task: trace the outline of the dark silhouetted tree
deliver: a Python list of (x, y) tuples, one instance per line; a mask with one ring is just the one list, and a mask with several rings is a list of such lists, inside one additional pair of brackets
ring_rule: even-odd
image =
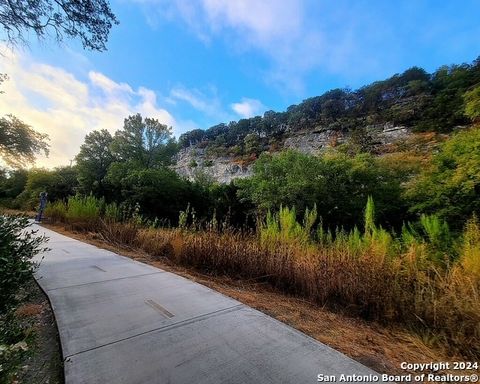
[(48, 145), (46, 141), (49, 135), (39, 133), (32, 129), (31, 127), (12, 115), (8, 115), (5, 117), (0, 118), (0, 156), (7, 165), (14, 167), (24, 166), (28, 163), (33, 163), (35, 156), (43, 152), (46, 155), (48, 155)]
[(80, 38), (84, 48), (100, 51), (106, 50), (106, 44), (111, 27), (118, 22), (109, 5), (109, 1), (103, 0), (4, 0), (0, 2), (0, 24), (3, 28), (5, 38), (11, 45), (26, 44), (26, 37), (30, 32), (34, 32), (38, 38), (44, 38), (52, 35), (58, 42), (62, 41), (64, 36), (71, 38)]

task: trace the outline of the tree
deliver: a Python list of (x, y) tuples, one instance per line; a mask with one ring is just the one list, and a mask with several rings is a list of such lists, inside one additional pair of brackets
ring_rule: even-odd
[(3, 174), (0, 178), (0, 198), (14, 199), (16, 197), (23, 191), (26, 185), (28, 175), (28, 171), (21, 169), (17, 169), (9, 172), (3, 172)]
[(411, 211), (417, 214), (437, 214), (442, 218), (448, 221), (449, 225), (455, 229), (460, 230), (464, 224), (470, 217), (473, 212), (480, 213), (480, 128), (474, 128), (458, 133), (445, 142), (438, 153), (433, 157), (431, 166), (425, 170), (407, 186), (406, 196), (411, 200), (412, 206)]
[(76, 166), (62, 166), (58, 167), (51, 171), (54, 179), (54, 183), (45, 189), (48, 194), (48, 200), (51, 201), (62, 200), (66, 201), (68, 197), (73, 196), (77, 193), (78, 185), (78, 174)]
[(337, 153), (328, 153), (321, 157), (312, 156), (293, 151), (287, 151), (277, 154), (263, 153), (253, 167), (253, 177), (235, 181), (239, 189), (238, 194), (242, 201), (250, 201), (260, 210), (277, 211), (281, 206), (294, 208), (302, 216), (306, 208), (312, 208), (315, 204), (325, 224), (333, 228), (337, 226), (353, 227), (362, 223), (363, 210), (369, 195), (376, 201), (379, 222), (392, 226), (401, 225), (402, 215), (406, 211), (401, 199), (400, 179), (394, 170), (384, 166), (369, 154), (360, 154), (353, 158)]
[(105, 195), (108, 188), (104, 179), (114, 158), (110, 150), (110, 146), (113, 141), (113, 137), (106, 129), (98, 131), (94, 131), (86, 135), (84, 143), (80, 146), (80, 151), (76, 157), (77, 168), (78, 172), (78, 177), (80, 189), (85, 195), (91, 192), (100, 198)]
[(31, 127), (12, 115), (8, 115), (5, 117), (0, 118), (0, 155), (7, 165), (15, 167), (23, 166), (34, 161), (35, 156), (43, 152), (46, 155), (48, 155), (48, 145), (46, 142), (48, 139), (48, 135), (39, 133), (32, 129)]
[(179, 136), (179, 143), (180, 147), (184, 148), (193, 145), (197, 144), (203, 140), (205, 136), (205, 131), (201, 129), (195, 129), (193, 130), (185, 133)]
[(473, 121), (480, 121), (480, 86), (478, 86), (473, 89), (469, 91), (464, 94), (465, 106), (465, 114)]
[(40, 39), (53, 34), (55, 39), (60, 42), (64, 36), (80, 39), (84, 48), (100, 51), (106, 50), (106, 44), (111, 27), (118, 22), (111, 10), (108, 1), (104, 0), (23, 0), (5, 0), (0, 3), (0, 23), (5, 33), (5, 38), (10, 44), (15, 45), (19, 43), (24, 44), (26, 40), (26, 36), (32, 30)]
[(254, 133), (249, 133), (251, 134), (246, 135), (244, 139), (245, 150), (245, 154), (249, 155), (250, 154), (258, 154), (258, 153), (260, 149), (260, 143), (258, 135)]
[(144, 168), (156, 167), (170, 163), (171, 157), (176, 151), (176, 144), (172, 136), (172, 128), (160, 123), (157, 119), (149, 118), (143, 119), (140, 114), (136, 114), (125, 119), (123, 129), (116, 132), (111, 145), (111, 149), (113, 153), (119, 161), (132, 161)]
[(177, 220), (179, 211), (183, 209), (190, 203), (195, 207), (203, 200), (194, 197), (191, 183), (181, 178), (175, 171), (166, 167), (152, 168), (139, 168), (131, 162), (118, 162), (112, 164), (107, 175), (107, 179), (117, 191), (117, 197), (119, 201), (125, 202), (131, 206), (139, 205), (142, 214), (147, 217), (152, 218), (156, 217), (169, 220), (172, 224)]
[(46, 191), (48, 195), (48, 201), (66, 200), (71, 196), (76, 195), (78, 184), (76, 167), (64, 166), (50, 170), (43, 168), (34, 168), (28, 171), (27, 178), (24, 189), (15, 199), (11, 206), (26, 209), (35, 209), (39, 201), (39, 194)]

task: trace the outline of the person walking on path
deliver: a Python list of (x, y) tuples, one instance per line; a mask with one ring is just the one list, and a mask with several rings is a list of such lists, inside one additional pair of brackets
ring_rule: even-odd
[(45, 192), (41, 192), (39, 198), (40, 196), (40, 201), (39, 210), (36, 219), (37, 222), (41, 222), (43, 217), (43, 213), (47, 203), (47, 193)]

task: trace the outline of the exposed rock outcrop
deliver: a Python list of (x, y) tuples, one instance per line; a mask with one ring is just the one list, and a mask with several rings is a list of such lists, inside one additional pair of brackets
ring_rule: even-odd
[(181, 150), (176, 157), (176, 164), (172, 167), (177, 173), (191, 180), (195, 179), (196, 175), (203, 173), (211, 177), (221, 183), (229, 183), (234, 179), (247, 177), (252, 174), (251, 165), (247, 166), (237, 163), (233, 157), (224, 157), (208, 158), (205, 154), (205, 150), (195, 146), (191, 146)]
[[(173, 168), (176, 172), (185, 177), (192, 180), (200, 173), (205, 174), (217, 181), (221, 183), (230, 183), (233, 179), (249, 177), (252, 173), (252, 164), (245, 165), (233, 157), (226, 156), (216, 157), (207, 156), (205, 149), (194, 145), (183, 149), (177, 154), (175, 159), (176, 163)], [(329, 147), (335, 147), (349, 140), (349, 134), (341, 131), (327, 130), (318, 130), (314, 132), (303, 132), (289, 135), (283, 139), (283, 149), (294, 149), (304, 153), (317, 155)], [(373, 125), (365, 127), (365, 134), (369, 136), (372, 146), (376, 148), (391, 144), (409, 137), (412, 133), (408, 128), (391, 124), (386, 124), (382, 125)]]

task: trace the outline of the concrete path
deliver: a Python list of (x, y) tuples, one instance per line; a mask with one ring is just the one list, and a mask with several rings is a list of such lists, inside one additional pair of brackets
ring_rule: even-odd
[(338, 379), (341, 374), (376, 375), (373, 371), (330, 348), (268, 316), (206, 287), (176, 275), (36, 226), (51, 239), (47, 246), (52, 249), (44, 255), (35, 277), (50, 299), (58, 326), (65, 363), (66, 384), (108, 384), (173, 383), (177, 384), (198, 383), (206, 384), (227, 383), (288, 383), (297, 384), (317, 382), (317, 375), (336, 375)]

